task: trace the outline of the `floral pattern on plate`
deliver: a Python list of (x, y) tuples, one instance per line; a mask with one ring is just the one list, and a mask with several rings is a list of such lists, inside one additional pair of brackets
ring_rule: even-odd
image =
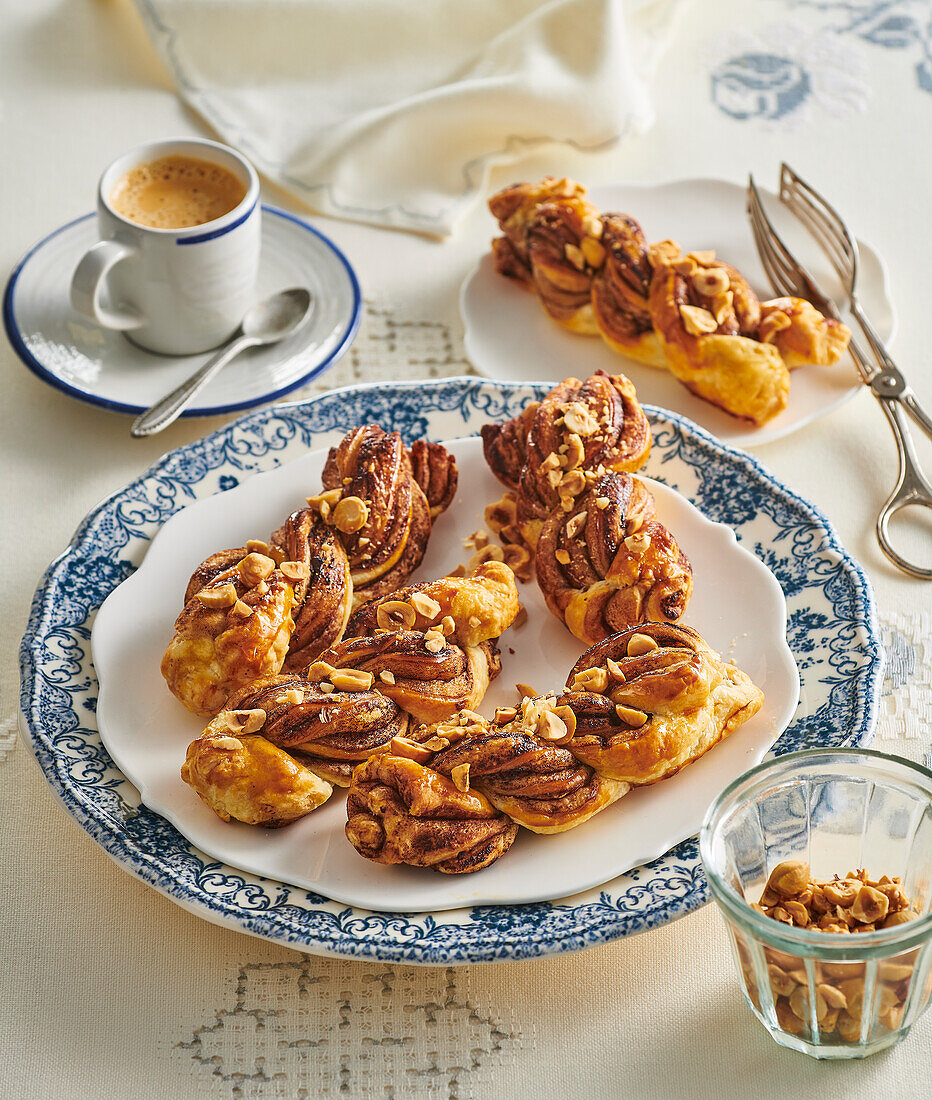
[[(692, 911), (709, 898), (694, 839), (684, 841), (662, 857), (595, 890), (555, 902), (509, 906), (485, 906), (433, 914), (384, 914), (338, 905), (317, 894), (243, 873), (205, 857), (161, 817), (139, 804), (137, 792), (113, 764), (99, 740), (95, 718), (97, 686), (88, 646), (93, 616), (105, 597), (138, 566), (159, 524), (192, 499), (208, 495), (338, 438), (348, 427), (371, 420), (401, 431), (409, 441), (421, 435), (440, 440), (477, 432), (484, 422), (513, 415), (547, 387), (467, 379), (356, 387), (253, 413), (204, 439), (167, 454), (145, 474), (98, 505), (80, 525), (69, 548), (49, 568), (36, 593), (22, 648), (21, 724), (48, 781), (67, 810), (119, 864), (184, 907), (209, 920), (311, 952), (434, 965), (531, 957), (571, 951), (649, 929)], [(774, 479), (752, 456), (723, 446), (683, 418), (648, 407), (655, 443), (645, 472), (683, 493), (711, 518), (726, 523), (777, 574), (788, 600), (789, 640), (801, 672), (801, 697), (796, 719), (776, 743), (777, 754), (816, 745), (868, 744), (873, 734), (883, 660), (871, 588), (860, 566), (843, 551), (830, 524), (817, 510)]]

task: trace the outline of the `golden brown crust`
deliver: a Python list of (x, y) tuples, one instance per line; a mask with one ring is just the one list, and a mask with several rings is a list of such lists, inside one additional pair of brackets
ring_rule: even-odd
[[(626, 377), (598, 372), (584, 381), (568, 377), (544, 397), (531, 423), (526, 446), (527, 456), (519, 484), (516, 513), (518, 527), (529, 545), (535, 546), (544, 520), (565, 498), (578, 496), (585, 484), (580, 485), (580, 471), (594, 476), (594, 471), (633, 470), (643, 465), (649, 455), (651, 439), (649, 423), (637, 400), (635, 389)], [(573, 437), (578, 438), (582, 453), (574, 460), (568, 454)]]
[(495, 270), (534, 289), (548, 313), (568, 330), (587, 335), (601, 335), (610, 347), (645, 364), (670, 370), (691, 391), (732, 414), (762, 425), (786, 406), (789, 382), (787, 371), (805, 363), (830, 364), (846, 349), (850, 334), (846, 327), (819, 314), (810, 304), (788, 298), (764, 309), (740, 272), (706, 252), (681, 255), (677, 242), (667, 241), (649, 247), (639, 224), (627, 214), (600, 213), (585, 200), (585, 189), (572, 181), (546, 178), (538, 184), (516, 184), (491, 197), (489, 206), (506, 236), (492, 242)]
[(758, 340), (775, 345), (790, 371), (807, 364), (832, 365), (838, 361), (850, 343), (850, 329), (840, 321), (824, 316), (809, 302), (799, 298), (785, 297), (761, 302)]
[[(387, 604), (408, 603), (414, 616), (411, 627), (422, 632), (437, 626), (447, 617), (453, 620), (454, 632), (449, 636), (468, 648), (498, 637), (512, 624), (518, 612), (519, 600), (513, 571), (502, 562), (491, 561), (480, 564), (469, 577), (446, 577), (435, 581), (410, 586), (370, 601), (358, 608), (351, 618), (347, 630), (347, 637), (374, 635), (378, 629), (388, 629)], [(409, 602), (417, 592), (438, 606), (426, 615), (423, 609), (430, 606), (422, 601), (415, 600), (416, 607)], [(380, 618), (380, 608), (384, 609)]]
[(308, 578), (297, 582), (295, 588), (295, 603), (298, 609), (294, 616), (294, 627), (284, 665), (285, 669), (292, 670), (304, 667), (320, 653), (342, 637), (353, 604), (353, 587), (347, 555), (334, 533), (310, 508), (304, 508), (292, 514), (282, 529), (273, 535), (273, 541), (280, 548), (286, 559), (307, 565)]
[(247, 824), (273, 828), (285, 826), (311, 812), (330, 797), (332, 787), (261, 735), (233, 735), (226, 726), (224, 711), (209, 725), (202, 735), (188, 746), (181, 777), (223, 821), (235, 819)]
[[(566, 748), (578, 759), (608, 776), (635, 785), (654, 783), (676, 773), (756, 714), (763, 702), (763, 695), (744, 672), (724, 663), (696, 632), (673, 624), (647, 623), (610, 637), (581, 656), (567, 680), (569, 691), (558, 700), (576, 715), (576, 729)], [(605, 686), (596, 692), (585, 688), (587, 669), (603, 670)], [(657, 645), (649, 650), (642, 642), (645, 636)]]
[[(652, 322), (663, 344), (671, 372), (693, 392), (733, 414), (763, 425), (786, 407), (789, 391), (789, 373), (776, 347), (757, 341), (761, 305), (745, 279), (732, 266), (716, 261), (692, 259), (695, 254), (655, 265), (649, 301)], [(716, 280), (723, 290), (705, 289)]]
[(419, 631), (398, 631), (346, 639), (322, 654), (317, 664), (307, 671), (309, 678), (318, 682), (327, 680), (326, 665), (336, 669), (351, 669), (371, 673), (380, 692), (392, 699), (419, 722), (433, 722), (443, 720), (463, 708), (472, 709), (480, 704), (490, 681), (500, 673), (501, 663), (498, 648), (492, 640), (475, 647), (462, 647), (449, 641), (436, 641), (436, 650), (431, 637)]
[[(279, 673), (291, 639), (296, 582), (284, 576), (279, 568), (274, 568), (265, 579), (252, 583), (244, 578), (241, 562), (217, 573), (188, 600), (175, 623), (175, 633), (163, 656), (161, 670), (172, 693), (193, 713), (206, 717), (217, 714), (232, 691), (262, 676)], [(202, 601), (223, 597), (225, 592), (230, 594), (221, 606), (211, 606)]]
[[(331, 449), (321, 478), (326, 490), (337, 490), (341, 500), (352, 497), (364, 503), (365, 523), (351, 531), (340, 530), (340, 539), (348, 555), (356, 604), (400, 587), (420, 563), (425, 552), (431, 531), (430, 507), (426, 496), (414, 476), (409, 455), (398, 432), (386, 433), (376, 425), (367, 425), (349, 432), (337, 447)], [(337, 501), (328, 505), (329, 513), (336, 514)]]
[(447, 874), (474, 872), (490, 865), (511, 847), (518, 828), (476, 791), (461, 792), (449, 779), (409, 759), (386, 753), (369, 759), (355, 770), (347, 799), (347, 837), (361, 855), (376, 862), (429, 867)]
[(520, 719), (508, 726), (489, 728), (487, 732), (465, 738), (434, 756), (429, 766), (445, 775), (452, 775), (454, 770), (468, 764), (469, 784), (483, 793), (491, 803), (519, 824), (537, 833), (557, 833), (576, 827), (628, 792), (628, 785), (605, 778), (579, 762), (563, 747), (546, 743), (533, 735)]
[(581, 640), (590, 645), (626, 627), (648, 620), (676, 620), (683, 615), (693, 587), (691, 566), (670, 531), (654, 518), (654, 499), (642, 481), (628, 474), (611, 473), (598, 478), (589, 490), (576, 498), (570, 511), (554, 510), (543, 524), (536, 551), (535, 566), (538, 582), (550, 610)]
[(377, 691), (333, 692), (325, 693), (302, 677), (291, 675), (264, 678), (235, 693), (228, 699), (228, 709), (245, 710), (261, 709), (267, 716), (262, 732), (268, 740), (286, 750), (322, 778), (338, 786), (348, 786), (354, 767), (371, 756), (387, 750), (393, 737), (405, 735), (409, 717), (393, 701)]
[(603, 214), (601, 243), (605, 253), (604, 263), (593, 276), (591, 298), (599, 333), (612, 348), (651, 366), (666, 367), (666, 357), (654, 331), (649, 308), (649, 295), (653, 270), (647, 241), (639, 224), (626, 214)]
[(455, 497), (458, 481), (458, 471), (454, 457), (439, 443), (418, 440), (410, 447), (409, 454), (413, 475), (427, 499), (432, 521), (449, 507)]
[(482, 426), (481, 431), (485, 460), (496, 477), (509, 489), (517, 491), (521, 476), (527, 457), (527, 441), (533, 420), (540, 406), (540, 402), (532, 402), (517, 416), (500, 424), (487, 424)]

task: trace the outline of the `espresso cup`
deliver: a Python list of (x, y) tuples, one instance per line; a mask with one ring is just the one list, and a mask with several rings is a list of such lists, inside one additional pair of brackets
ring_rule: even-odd
[[(104, 172), (98, 185), (97, 216), (100, 241), (85, 254), (74, 271), (71, 287), (72, 306), (105, 328), (121, 331), (135, 344), (160, 354), (183, 355), (206, 351), (224, 342), (235, 332), (254, 299), (260, 249), (259, 179), (249, 162), (232, 149), (208, 140), (176, 139), (145, 144), (117, 159)], [(237, 178), (245, 192), (240, 202), (223, 214), (203, 223), (178, 227), (162, 227), (133, 220), (124, 203), (122, 213), (113, 204), (114, 189), (129, 173), (168, 158), (185, 158), (214, 165)]]

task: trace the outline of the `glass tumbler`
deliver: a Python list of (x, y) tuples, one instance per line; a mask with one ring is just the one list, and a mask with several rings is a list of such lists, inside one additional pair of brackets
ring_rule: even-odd
[[(862, 1058), (901, 1041), (928, 1005), (932, 991), (932, 772), (908, 761), (865, 749), (814, 750), (779, 756), (756, 767), (727, 787), (709, 809), (700, 834), (700, 853), (713, 896), (722, 910), (744, 994), (753, 1012), (778, 1043), (817, 1058)], [(899, 876), (916, 918), (872, 931), (841, 934), (788, 925), (754, 910), (772, 869), (784, 859), (808, 862), (813, 879), (824, 880), (863, 868), (871, 880)]]

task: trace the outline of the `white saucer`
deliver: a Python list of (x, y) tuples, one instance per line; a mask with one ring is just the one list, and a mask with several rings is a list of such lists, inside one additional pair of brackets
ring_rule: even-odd
[[(487, 252), (463, 283), (460, 302), (467, 356), (479, 372), (491, 378), (509, 381), (560, 381), (569, 374), (584, 378), (599, 369), (628, 375), (637, 388), (638, 399), (683, 414), (727, 444), (744, 448), (773, 441), (834, 410), (859, 392), (863, 385), (848, 354), (832, 367), (807, 366), (793, 371), (788, 407), (760, 429), (730, 415), (692, 394), (666, 371), (654, 369), (617, 354), (601, 338), (572, 335), (549, 318), (535, 297), (522, 286), (497, 274)], [(762, 299), (773, 297), (756, 252), (746, 213), (746, 188), (729, 182), (711, 179), (693, 179), (655, 185), (619, 185), (592, 189), (588, 197), (602, 211), (624, 211), (639, 221), (650, 241), (673, 237), (686, 250), (712, 249), (744, 273)], [(870, 246), (859, 240), (859, 298), (882, 339), (889, 344), (897, 326), (883, 262)], [(770, 216), (789, 246), (827, 292), (842, 300), (838, 280), (818, 246), (772, 194), (762, 189)]]
[[(183, 357), (160, 356), (138, 348), (120, 334), (101, 328), (75, 312), (68, 299), (71, 276), (80, 258), (97, 240), (96, 215), (89, 214), (60, 228), (34, 246), (13, 270), (6, 288), (3, 306), (4, 325), (10, 342), (27, 367), (51, 385), (79, 399), (113, 410), (135, 414), (144, 410), (191, 375), (212, 353)], [(246, 409), (282, 397), (335, 363), (348, 348), (357, 330), (361, 309), (361, 294), (356, 276), (346, 257), (330, 240), (293, 214), (263, 205), (262, 248), (256, 296), (258, 301), (288, 286), (307, 286), (315, 297), (311, 319), (293, 337), (274, 346), (245, 353), (208, 384), (198, 404), (184, 411), (183, 416), (207, 416)]]

